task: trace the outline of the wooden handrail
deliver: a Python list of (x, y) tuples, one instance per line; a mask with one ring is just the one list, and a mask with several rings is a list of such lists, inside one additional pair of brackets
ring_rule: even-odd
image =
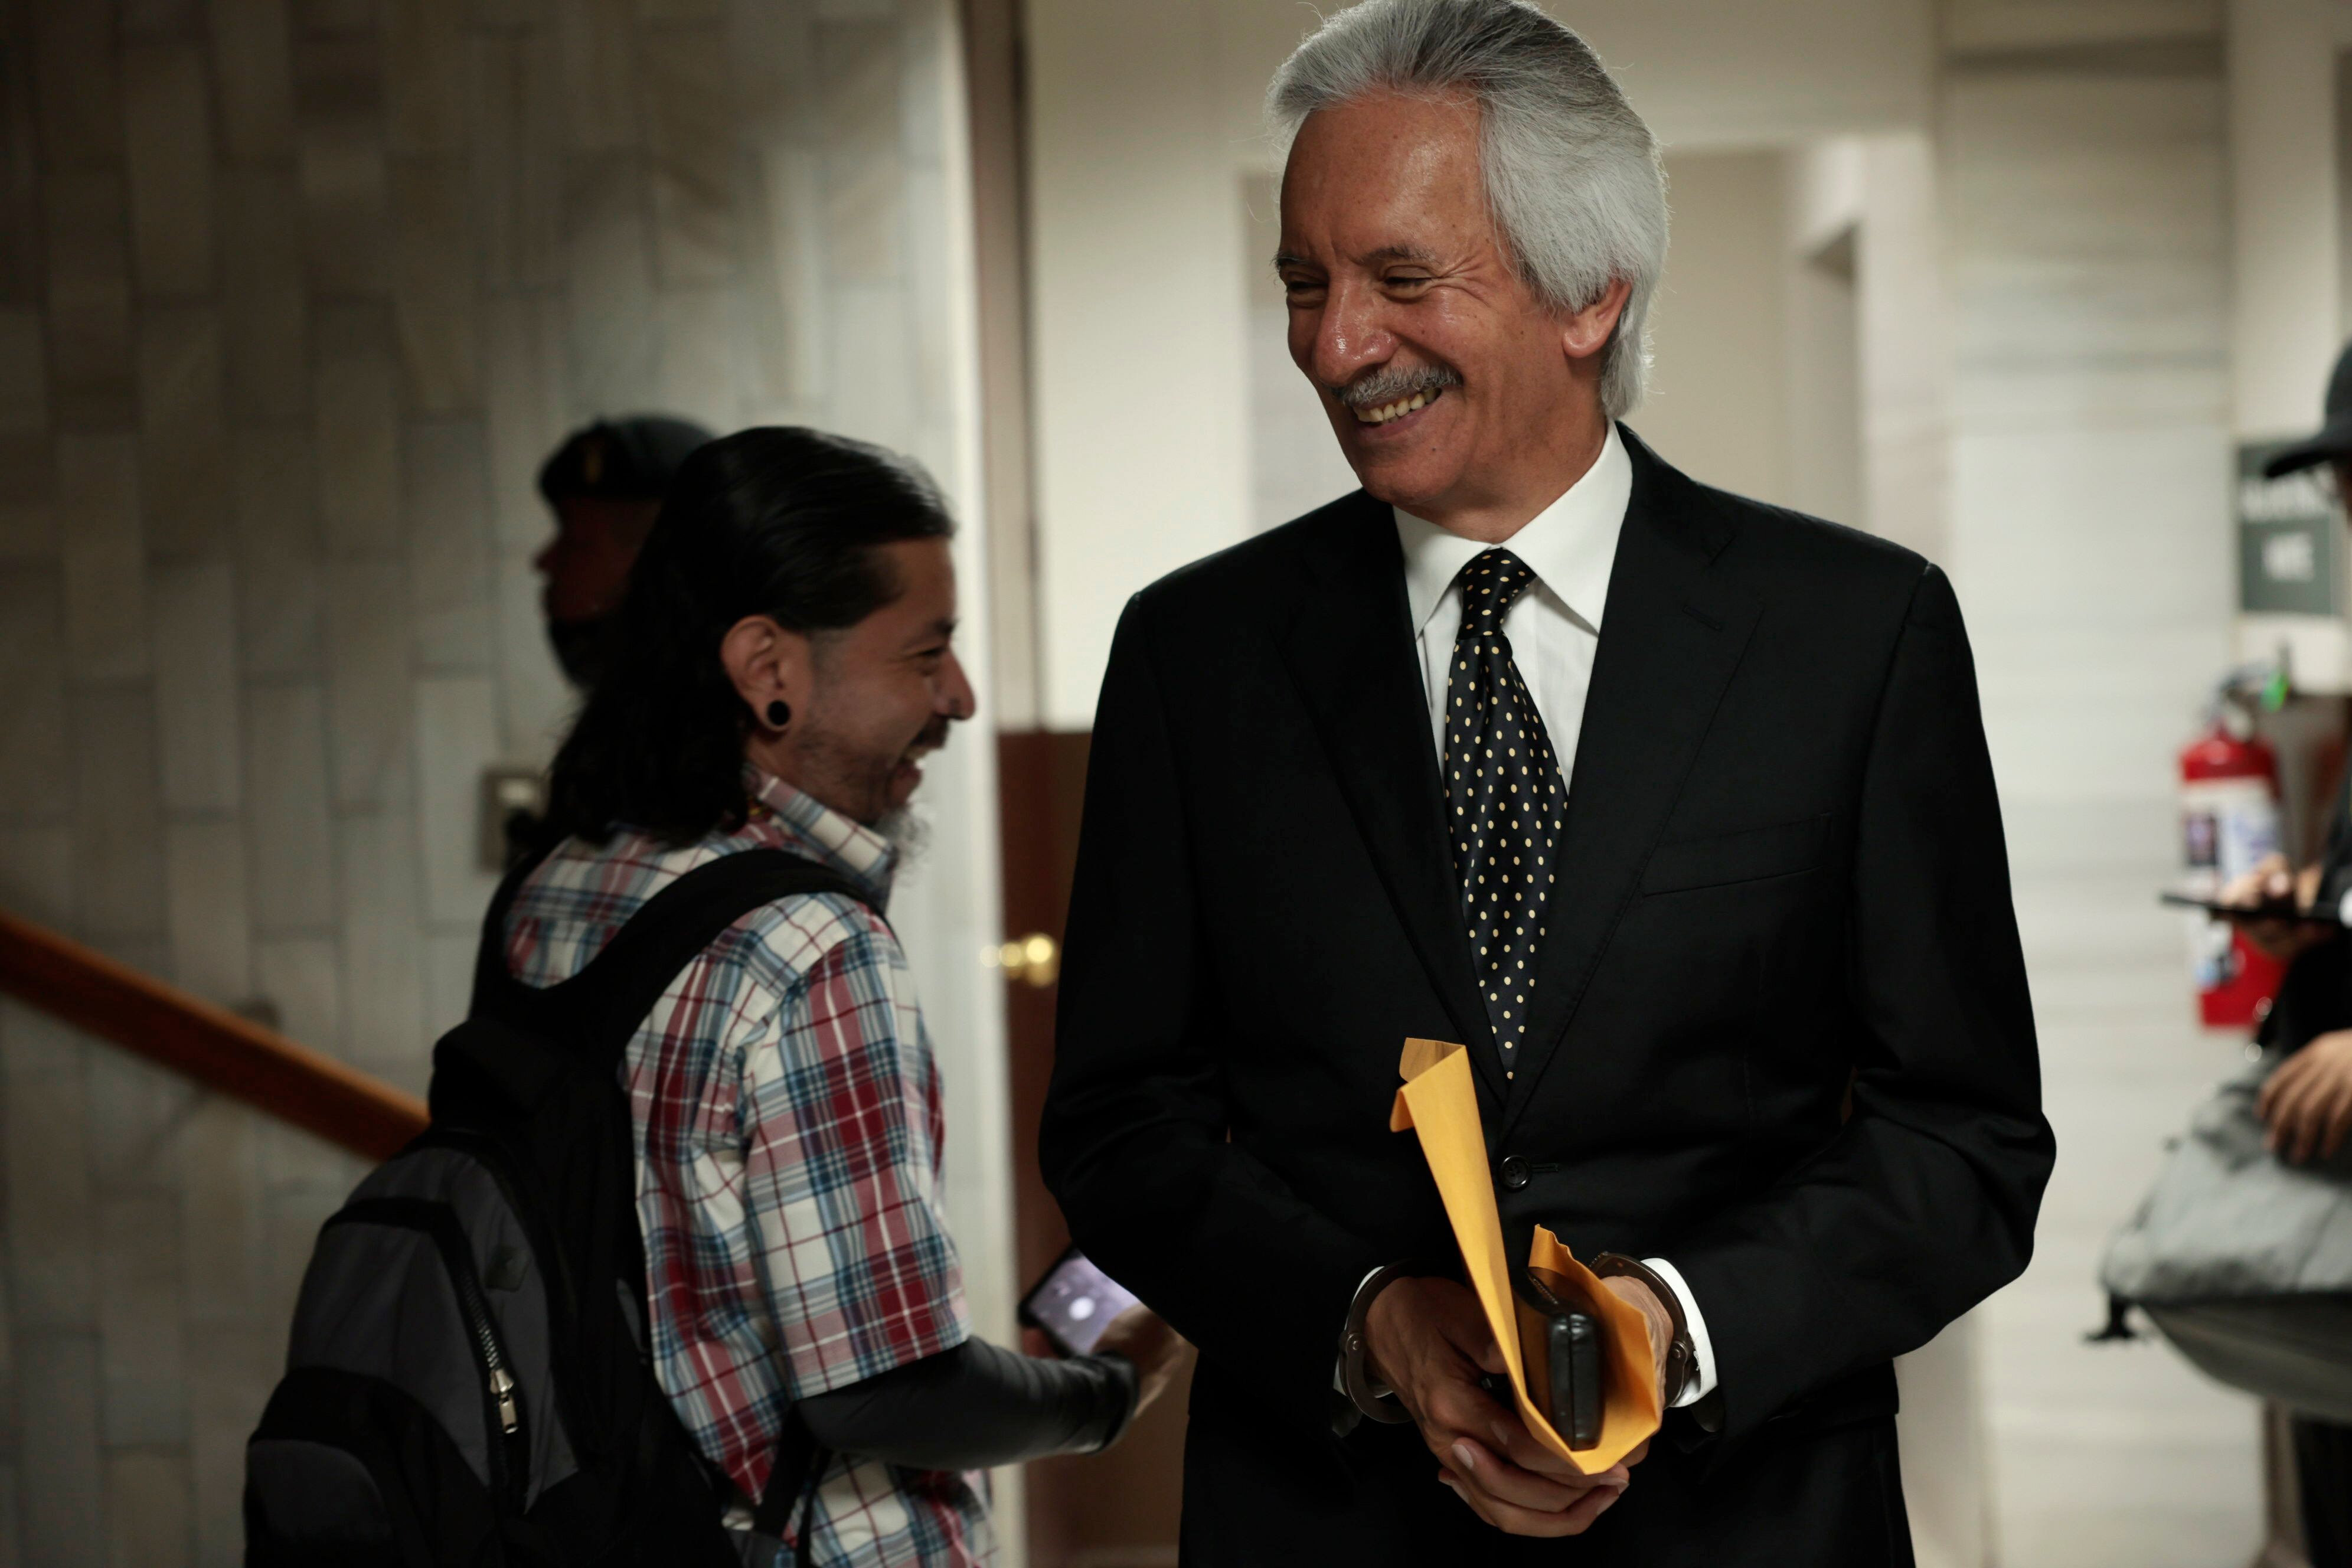
[(426, 1125), (426, 1105), (417, 1098), (167, 983), (153, 978), (39, 925), (0, 912), (0, 991), (63, 1021), (365, 1157), (381, 1161), (397, 1151)]

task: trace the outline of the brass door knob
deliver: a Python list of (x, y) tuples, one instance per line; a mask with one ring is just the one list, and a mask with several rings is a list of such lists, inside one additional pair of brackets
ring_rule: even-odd
[(1054, 984), (1058, 976), (1060, 945), (1048, 934), (1034, 931), (1029, 935), (982, 949), (982, 959), (984, 965), (1002, 970), (1008, 980), (1018, 980), (1038, 989)]

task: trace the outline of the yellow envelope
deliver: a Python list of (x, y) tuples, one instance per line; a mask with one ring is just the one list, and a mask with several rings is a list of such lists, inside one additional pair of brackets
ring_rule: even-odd
[(1405, 1083), (1395, 1097), (1391, 1131), (1416, 1131), (1460, 1247), (1467, 1273), (1507, 1362), (1517, 1412), (1538, 1440), (1588, 1475), (1609, 1469), (1659, 1429), (1657, 1372), (1640, 1310), (1610, 1291), (1546, 1228), (1536, 1229), (1528, 1265), (1561, 1277), (1563, 1298), (1589, 1308), (1601, 1324), (1604, 1366), (1603, 1419), (1598, 1447), (1572, 1451), (1529, 1395), (1517, 1325), (1517, 1302), (1501, 1230), (1471, 1068), (1463, 1046), (1420, 1039), (1407, 1040), (1399, 1068)]

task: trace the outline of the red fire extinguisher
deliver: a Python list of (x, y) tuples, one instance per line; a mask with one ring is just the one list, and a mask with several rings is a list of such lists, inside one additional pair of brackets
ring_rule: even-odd
[[(2208, 730), (2181, 751), (2179, 757), (2186, 890), (2207, 899), (2281, 847), (2280, 777), (2275, 752), (2252, 733), (2251, 716), (2228, 700), (2232, 689), (2225, 689), (2224, 700), (2215, 702)], [(2191, 958), (2202, 1023), (2209, 1027), (2246, 1027), (2260, 1020), (2283, 977), (2282, 965), (2256, 950), (2233, 925), (2192, 915)]]

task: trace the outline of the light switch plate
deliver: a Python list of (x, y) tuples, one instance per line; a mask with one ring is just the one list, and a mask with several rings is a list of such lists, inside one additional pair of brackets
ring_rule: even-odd
[(485, 769), (481, 780), (478, 847), (478, 864), (487, 871), (502, 875), (508, 867), (509, 847), (508, 823), (517, 814), (543, 816), (547, 804), (546, 776), (541, 769), (518, 765), (493, 765)]

